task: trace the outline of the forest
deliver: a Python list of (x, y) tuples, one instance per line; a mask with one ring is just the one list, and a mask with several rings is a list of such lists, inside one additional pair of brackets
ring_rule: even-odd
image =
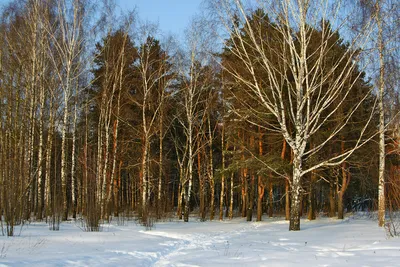
[(175, 220), (226, 221), (242, 216), (248, 221), (260, 221), (268, 217), (281, 217), (289, 221), (289, 231), (300, 231), (300, 218), (336, 217), (343, 220), (347, 212), (377, 212), (377, 225), (400, 232), (400, 181), (399, 113), (400, 49), (400, 4), (398, 0), (275, 0), (261, 1), (205, 0), (200, 15), (194, 16), (182, 39), (160, 33), (156, 25), (140, 19), (140, 11), (120, 12), (113, 1), (67, 0), (10, 0), (1, 8), (0, 19), (0, 211), (2, 235), (13, 236), (19, 226), (32, 222), (46, 222), (50, 230), (63, 230), (62, 222), (80, 220), (85, 231), (101, 231), (103, 224), (113, 220), (133, 219), (150, 228), (159, 221)]

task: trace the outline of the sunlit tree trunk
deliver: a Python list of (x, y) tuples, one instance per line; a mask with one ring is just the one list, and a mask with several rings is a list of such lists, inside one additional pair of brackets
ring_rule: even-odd
[(232, 220), (233, 218), (233, 212), (234, 196), (234, 173), (232, 172), (230, 176), (230, 196), (229, 213), (229, 219)]
[(223, 220), (224, 196), (225, 198), (225, 154), (226, 156), (225, 147), (225, 126), (226, 125), (222, 124), (221, 141), (221, 154), (222, 152), (221, 163), (222, 165), (221, 184), (219, 210), (219, 220)]
[(289, 229), (292, 230), (297, 231), (295, 230), (300, 230), (300, 211), (301, 205), (300, 207), (301, 202), (300, 198), (302, 189), (301, 186), (301, 179), (302, 159), (300, 155), (296, 155), (296, 153), (294, 154), (293, 167), (293, 173), (291, 191), (291, 199), (290, 220), (290, 224)]
[(379, 119), (379, 168), (378, 191), (378, 226), (383, 227), (385, 223), (385, 113), (384, 104), (385, 82), (385, 64), (384, 59), (385, 47), (383, 39), (383, 26), (381, 10), (381, 0), (376, 0), (376, 19), (378, 31), (378, 39), (377, 39), (379, 55), (379, 65), (380, 69), (379, 74), (379, 88), (378, 97)]
[(215, 183), (214, 179), (213, 158), (213, 132), (211, 126), (211, 122), (210, 115), (208, 112), (208, 119), (207, 117), (208, 125), (208, 135), (209, 139), (208, 143), (209, 149), (209, 160), (208, 173), (210, 184), (210, 220), (213, 220), (215, 215)]
[[(247, 178), (248, 172), (247, 167), (242, 167), (240, 171), (241, 175), (241, 207), (242, 209), (241, 213), (242, 217), (246, 217), (247, 206), (248, 194), (248, 180), (247, 182), (248, 176)], [(241, 161), (244, 165), (245, 159), (244, 153), (245, 141), (245, 134), (243, 130), (243, 136), (240, 136), (240, 130), (238, 133), (239, 141), (240, 139), (242, 143), (241, 146)]]
[(163, 209), (162, 205), (163, 175), (163, 169), (164, 165), (163, 161), (164, 153), (163, 147), (164, 135), (164, 102), (164, 89), (162, 89), (161, 97), (160, 102), (159, 126), (159, 168), (158, 177), (157, 204), (157, 208), (158, 216), (160, 219), (161, 212)]
[[(189, 119), (188, 124), (188, 128), (187, 132), (188, 138), (188, 144), (189, 148), (188, 151), (187, 170), (188, 168), (187, 176), (189, 176), (185, 179), (187, 180), (187, 184), (185, 192), (185, 202), (184, 217), (184, 221), (187, 222), (189, 221), (190, 205), (190, 200), (192, 187), (193, 177), (193, 139), (193, 128), (192, 119)], [(189, 106), (193, 106), (193, 100), (194, 96), (190, 92), (189, 99), (190, 97), (189, 103), (190, 101)], [(193, 108), (188, 109), (192, 110)], [(194, 112), (192, 111), (189, 113)], [(193, 116), (188, 116), (191, 117)]]
[[(262, 200), (264, 196), (265, 187), (263, 179), (264, 178), (260, 175), (258, 175), (258, 179), (257, 184), (258, 189), (257, 208), (257, 221), (261, 221), (262, 219), (263, 208), (262, 207)], [(259, 134), (258, 147), (258, 153), (261, 158), (263, 154), (263, 134), (261, 131), (261, 127), (258, 127)]]
[[(78, 107), (77, 103), (77, 99), (78, 95), (77, 88), (75, 88), (74, 99), (74, 112), (71, 133), (72, 131), (72, 141), (71, 162), (71, 190), (72, 206), (73, 218), (76, 219), (77, 207), (77, 201), (78, 187), (76, 173), (76, 136), (77, 114), (77, 109)], [(76, 87), (78, 86), (77, 84)]]
[(44, 149), (44, 120), (45, 98), (45, 89), (43, 83), (41, 83), (39, 97), (39, 119), (38, 117), (39, 123), (38, 127), (39, 135), (38, 160), (38, 175), (37, 173), (38, 180), (37, 184), (38, 188), (38, 211), (37, 216), (39, 220), (41, 220), (43, 216), (43, 212), (44, 204), (43, 200), (44, 198), (44, 192), (43, 165), (44, 157), (43, 153)]
[(52, 198), (51, 197), (51, 186), (52, 180), (51, 171), (52, 149), (53, 145), (54, 125), (54, 108), (53, 99), (54, 98), (50, 97), (49, 102), (50, 102), (49, 113), (49, 121), (47, 138), (46, 153), (46, 164), (45, 185), (44, 184), (45, 191), (44, 200), (46, 207), (46, 216), (50, 216), (50, 210)]
[[(197, 168), (199, 184), (200, 204), (200, 217), (202, 221), (204, 221), (206, 216), (205, 205), (205, 179), (204, 175), (202, 171), (201, 159), (202, 155), (205, 156), (205, 148), (200, 146), (202, 145), (200, 143), (202, 138), (198, 137), (197, 140), (197, 152), (198, 150), (197, 157)], [(196, 134), (199, 136), (199, 133)]]

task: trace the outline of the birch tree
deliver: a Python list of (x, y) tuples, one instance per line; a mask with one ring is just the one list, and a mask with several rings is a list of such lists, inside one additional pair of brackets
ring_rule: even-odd
[(183, 153), (187, 158), (184, 160), (186, 173), (184, 179), (181, 183), (184, 191), (184, 221), (189, 222), (190, 203), (193, 183), (193, 166), (195, 158), (202, 148), (202, 145), (198, 146), (198, 139), (204, 135), (203, 128), (206, 122), (206, 114), (207, 98), (203, 97), (208, 95), (212, 76), (209, 74), (210, 68), (204, 65), (209, 61), (204, 49), (206, 40), (199, 30), (204, 26), (201, 21), (194, 20), (186, 33), (186, 42), (187, 46), (184, 55), (177, 64), (178, 64), (180, 79), (181, 83), (179, 93), (181, 113), (176, 117), (182, 127), (186, 141), (187, 153)]
[(70, 119), (71, 100), (74, 94), (74, 89), (83, 73), (80, 59), (85, 47), (84, 43), (86, 39), (81, 35), (85, 32), (82, 31), (85, 15), (82, 11), (84, 7), (84, 1), (76, 0), (66, 1), (68, 0), (57, 0), (56, 5), (56, 9), (57, 15), (56, 19), (57, 23), (48, 22), (46, 26), (46, 31), (50, 34), (55, 50), (52, 56), (53, 65), (62, 90), (63, 97), (62, 108), (62, 117), (61, 136), (62, 140), (61, 151), (61, 175), (63, 207), (63, 219), (67, 219), (68, 215), (68, 193), (67, 189), (68, 185), (68, 173), (67, 164), (69, 161), (67, 157), (67, 135)]
[[(358, 67), (359, 57), (357, 53), (364, 45), (369, 32), (368, 25), (352, 40), (345, 47), (345, 52), (334, 59), (330, 69), (325, 69), (327, 56), (333, 45), (343, 45), (341, 39), (336, 36), (346, 22), (346, 18), (342, 19), (338, 14), (350, 14), (349, 10), (343, 13), (340, 1), (308, 1), (304, 0), (262, 1), (257, 2), (257, 8), (267, 11), (269, 15), (267, 27), (271, 27), (276, 33), (264, 39), (264, 32), (261, 25), (251, 20), (247, 8), (242, 1), (219, 0), (211, 2), (212, 6), (230, 38), (225, 48), (241, 61), (246, 71), (245, 76), (230, 65), (223, 66), (226, 71), (248, 90), (248, 96), (260, 106), (277, 121), (277, 126), (260, 123), (260, 116), (256, 116), (257, 121), (248, 116), (247, 121), (258, 126), (280, 133), (293, 151), (293, 172), (290, 183), (291, 189), (291, 209), (289, 230), (300, 230), (300, 196), (302, 192), (301, 182), (304, 175), (319, 168), (337, 165), (345, 161), (357, 148), (366, 143), (370, 136), (365, 136), (366, 126), (361, 131), (354, 145), (342, 153), (322, 159), (312, 164), (306, 160), (316, 154), (336, 136), (347, 124), (354, 113), (370, 95), (367, 91), (360, 100), (330, 132), (327, 138), (311, 149), (308, 145), (309, 141), (344, 103), (360, 73), (354, 77), (354, 73)], [(319, 45), (311, 50), (312, 37), (315, 33), (320, 40)], [(256, 68), (261, 68), (265, 74), (262, 78), (257, 75)], [(246, 107), (258, 115), (252, 106)], [(365, 123), (365, 125), (371, 120), (372, 114)], [(291, 132), (289, 125), (293, 127)]]
[[(153, 25), (147, 24), (141, 24), (139, 28), (137, 41), (139, 46), (137, 50), (137, 60), (132, 69), (135, 84), (133, 90), (127, 94), (129, 103), (136, 114), (137, 122), (133, 123), (131, 118), (126, 118), (126, 122), (140, 140), (141, 146), (139, 178), (141, 199), (140, 197), (140, 213), (145, 224), (147, 219), (149, 205), (152, 191), (157, 192), (156, 205), (159, 206), (161, 200), (163, 155), (164, 123), (165, 102), (168, 95), (167, 90), (172, 79), (169, 55), (162, 47), (159, 40), (154, 37), (156, 29)], [(157, 134), (159, 134), (158, 140), (160, 152), (157, 160), (154, 160), (150, 146)], [(157, 175), (151, 172), (151, 167), (154, 162), (158, 163), (159, 170)], [(153, 177), (157, 177), (157, 179), (150, 179)]]
[(133, 22), (133, 17), (129, 16), (119, 30), (108, 33), (101, 43), (97, 43), (95, 55), (95, 67), (92, 71), (95, 76), (91, 90), (91, 96), (93, 99), (92, 120), (97, 129), (97, 152), (96, 169), (97, 183), (96, 187), (98, 204), (101, 205), (101, 216), (107, 219), (111, 208), (111, 202), (114, 190), (114, 183), (118, 181), (117, 162), (121, 153), (120, 139), (121, 121), (125, 122), (125, 118), (121, 115), (122, 111), (122, 106), (128, 104), (127, 95), (134, 85), (133, 74), (133, 63), (137, 58), (137, 50), (134, 46), (129, 34), (130, 28)]
[[(371, 71), (378, 74), (372, 74), (377, 89), (379, 116), (379, 166), (378, 189), (378, 223), (380, 227), (384, 226), (385, 220), (385, 174), (386, 170), (385, 165), (386, 153), (385, 144), (385, 140), (387, 128), (387, 122), (394, 119), (394, 115), (389, 111), (390, 107), (385, 107), (385, 96), (392, 95), (396, 88), (396, 80), (395, 76), (398, 72), (395, 66), (400, 63), (396, 59), (396, 55), (398, 58), (399, 46), (399, 41), (400, 33), (398, 29), (399, 21), (399, 11), (400, 5), (398, 1), (386, 0), (359, 0), (355, 2), (361, 7), (361, 13), (359, 17), (362, 20), (357, 22), (361, 27), (372, 18), (374, 31), (370, 38), (371, 46), (374, 52), (370, 55), (373, 59), (379, 61), (378, 68), (371, 67)], [(387, 70), (391, 69), (391, 73)]]
[[(42, 218), (43, 151), (45, 95), (46, 85), (51, 82), (46, 75), (49, 73), (47, 53), (48, 37), (42, 24), (49, 18), (49, 6), (38, 1), (31, 1), (27, 3), (21, 1), (12, 3), (3, 12), (2, 31), (1, 66), (2, 70), (1, 99), (2, 104), (0, 141), (1, 145), (1, 166), (2, 200), (8, 235), (13, 235), (14, 224), (23, 223), (22, 219), (29, 219), (31, 211), (38, 214), (38, 219)], [(36, 147), (39, 138), (38, 150)]]

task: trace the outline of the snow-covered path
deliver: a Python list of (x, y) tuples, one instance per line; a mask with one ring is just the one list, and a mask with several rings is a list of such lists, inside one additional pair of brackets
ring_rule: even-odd
[(83, 233), (75, 223), (62, 223), (60, 232), (49, 231), (44, 223), (34, 223), (23, 229), (20, 236), (11, 238), (0, 237), (0, 266), (234, 266), (351, 266), (400, 266), (400, 238), (387, 239), (384, 230), (377, 227), (377, 222), (367, 219), (347, 219), (343, 221), (327, 219), (322, 219), (315, 221), (302, 221), (302, 232), (289, 232), (287, 221), (266, 218), (262, 223), (253, 222), (249, 223), (242, 219), (220, 222), (171, 222), (159, 223), (150, 231), (146, 231), (140, 226), (130, 222), (127, 226), (105, 225), (102, 232)]

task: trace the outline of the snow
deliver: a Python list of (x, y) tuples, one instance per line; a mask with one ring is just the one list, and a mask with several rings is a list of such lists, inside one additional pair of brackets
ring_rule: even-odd
[(79, 222), (66, 222), (61, 224), (60, 231), (49, 231), (46, 223), (31, 223), (16, 231), (19, 236), (11, 237), (0, 236), (0, 267), (9, 266), (234, 266), (353, 266), (400, 266), (400, 238), (387, 239), (384, 229), (377, 227), (377, 221), (366, 218), (354, 218), (342, 220), (323, 218), (315, 221), (301, 220), (302, 231), (296, 232), (288, 232), (288, 222), (281, 219), (267, 219), (262, 222), (248, 222), (240, 218), (229, 221), (200, 222), (193, 220), (188, 223), (174, 221), (157, 223), (150, 232), (131, 221), (127, 221), (121, 226), (116, 223), (104, 224), (102, 232), (82, 232)]

